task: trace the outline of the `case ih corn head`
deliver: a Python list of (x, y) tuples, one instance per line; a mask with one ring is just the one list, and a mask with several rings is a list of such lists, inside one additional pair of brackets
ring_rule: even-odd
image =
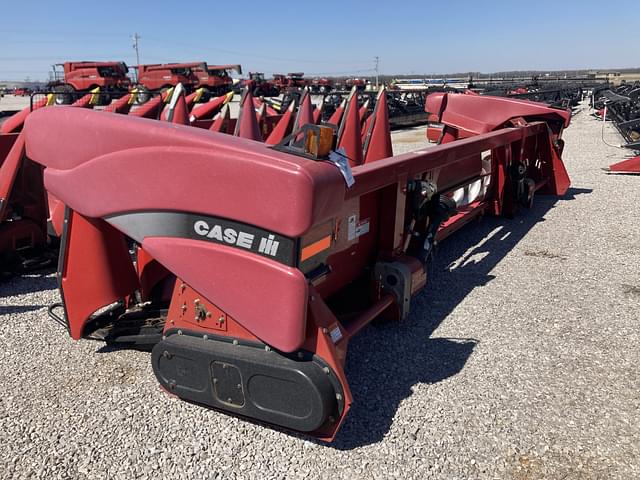
[[(373, 112), (363, 120), (354, 90), (333, 127), (321, 124), (307, 94), (270, 122), (266, 104), (257, 105), (249, 92), (243, 97), (240, 118), (231, 120), (226, 107), (203, 129), (70, 107), (41, 108), (28, 115), (24, 128), (0, 170), (1, 187), (18, 177), (31, 198), (14, 197), (8, 200), (15, 212), (20, 203), (46, 205), (43, 186), (66, 206), (57, 268), (62, 305), (51, 312), (75, 339), (87, 338), (152, 347), (151, 362), (162, 388), (185, 400), (280, 428), (301, 432), (328, 441), (334, 438), (353, 401), (344, 369), (349, 341), (374, 318), (402, 321), (410, 314), (411, 299), (427, 283), (426, 267), (438, 243), (480, 214), (513, 216), (520, 205), (530, 205), (536, 192), (563, 196), (570, 183), (562, 162), (562, 129), (568, 125), (570, 113), (533, 103), (501, 98), (445, 94), (430, 96), (425, 104), (430, 116), (444, 125), (441, 145), (393, 157), (385, 93), (381, 92)], [(172, 121), (189, 124), (184, 95), (173, 103)], [(7, 206), (6, 187), (0, 193)]]

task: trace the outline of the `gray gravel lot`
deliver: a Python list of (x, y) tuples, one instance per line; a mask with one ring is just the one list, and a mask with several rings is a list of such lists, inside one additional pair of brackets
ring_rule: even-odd
[[(174, 400), (159, 390), (146, 353), (108, 350), (90, 341), (72, 342), (58, 325), (48, 319), (45, 306), (58, 300), (54, 275), (23, 277), (0, 286), (0, 478), (84, 479), (129, 478), (305, 478), (582, 479), (640, 479), (640, 270), (640, 176), (608, 176), (600, 168), (623, 158), (624, 152), (601, 143), (599, 123), (582, 108), (565, 134), (565, 160), (574, 185), (568, 195), (560, 200), (538, 197), (534, 208), (513, 220), (488, 218), (469, 226), (440, 247), (427, 290), (414, 301), (412, 316), (402, 325), (368, 328), (353, 342), (347, 367), (356, 403), (336, 442), (326, 446)], [(605, 130), (609, 142), (620, 142), (611, 126)]]

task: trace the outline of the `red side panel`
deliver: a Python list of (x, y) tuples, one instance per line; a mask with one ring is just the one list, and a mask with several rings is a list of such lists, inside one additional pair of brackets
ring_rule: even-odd
[[(336, 167), (328, 162), (313, 161), (272, 150), (263, 144), (185, 126), (77, 109), (60, 107), (38, 111), (29, 116), (25, 130), (28, 156), (45, 166), (45, 185), (50, 191), (71, 208), (93, 219), (116, 213), (147, 210), (167, 210), (202, 213), (232, 219), (278, 232), (291, 237), (299, 236), (317, 222), (330, 218), (343, 202), (345, 189), (344, 180)], [(68, 132), (74, 132), (72, 142)]]
[(152, 237), (144, 240), (143, 248), (173, 273), (235, 319), (250, 332), (268, 344), (287, 352), (297, 350), (303, 343), (305, 338), (306, 308), (308, 292), (307, 280), (299, 270), (285, 266), (259, 256), (226, 246), (179, 238)]
[(69, 218), (66, 242), (63, 246), (64, 256), (61, 268), (62, 274), (61, 285), (66, 312), (72, 338), (81, 339), (84, 326), (88, 318), (97, 310), (129, 295), (138, 287), (137, 276), (129, 255), (128, 249), (123, 235), (104, 221), (87, 219), (73, 211)]
[(138, 276), (140, 283), (140, 291), (143, 301), (151, 300), (151, 295), (155, 287), (168, 277), (173, 278), (169, 272), (150, 255), (143, 249), (138, 247), (136, 257), (136, 265)]
[(50, 221), (56, 236), (60, 237), (62, 235), (64, 222), (65, 205), (53, 195), (49, 192), (47, 192), (47, 196), (49, 211), (49, 221)]
[(434, 93), (427, 97), (425, 109), (430, 115), (428, 120), (441, 123), (475, 134), (487, 133), (501, 127), (512, 118), (522, 117), (526, 119), (533, 118), (543, 120), (562, 121), (565, 127), (569, 125), (571, 115), (569, 111), (550, 108), (547, 104), (499, 97), (445, 93)]
[[(552, 173), (548, 176), (552, 190), (552, 194), (561, 196), (566, 194), (571, 184), (570, 178), (563, 162), (555, 148), (552, 145), (549, 149), (552, 157), (551, 162)], [(551, 137), (549, 141), (551, 144)]]

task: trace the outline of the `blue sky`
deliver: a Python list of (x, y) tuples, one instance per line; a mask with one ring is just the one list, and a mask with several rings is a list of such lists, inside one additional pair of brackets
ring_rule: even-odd
[(134, 32), (140, 33), (141, 63), (205, 60), (210, 63), (241, 63), (245, 71), (283, 72), (302, 71), (309, 75), (372, 75), (374, 56), (380, 56), (380, 73), (425, 74), (474, 71), (486, 72), (529, 69), (541, 70), (640, 67), (640, 8), (614, 8), (615, 3), (589, 0), (483, 1), (351, 1), (293, 2), (288, 0), (227, 2), (192, 2), (108, 1), (108, 8), (96, 2), (74, 1), (4, 2), (0, 10), (0, 80), (46, 79), (50, 64), (69, 60), (122, 60), (134, 66), (135, 58), (131, 37)]

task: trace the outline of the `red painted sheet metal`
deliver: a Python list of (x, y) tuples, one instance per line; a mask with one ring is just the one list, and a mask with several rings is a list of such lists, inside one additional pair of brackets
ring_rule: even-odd
[[(3, 150), (9, 147), (8, 155), (0, 157), (0, 199), (9, 199), (18, 171), (20, 165), (24, 156), (25, 150), (25, 144), (24, 133), (18, 134), (9, 134), (3, 135), (1, 145)], [(0, 204), (0, 221), (5, 221), (5, 211), (8, 205), (7, 201)]]
[(296, 105), (295, 99), (287, 109), (285, 113), (281, 117), (267, 138), (265, 143), (269, 145), (275, 145), (282, 141), (292, 130), (292, 122), (294, 118), (294, 112)]
[[(519, 128), (508, 128), (478, 136), (464, 139), (396, 156), (357, 166), (352, 169), (355, 180), (354, 186), (347, 191), (347, 198), (353, 198), (397, 182), (402, 178), (429, 171), (437, 171), (442, 172), (446, 167), (450, 167), (472, 157), (482, 151), (494, 149), (523, 138), (525, 136), (538, 134), (546, 131), (548, 126), (544, 123), (537, 123)], [(456, 171), (452, 171), (452, 180), (465, 178)], [(437, 187), (442, 190), (454, 185), (442, 184), (440, 180)]]
[(611, 173), (630, 174), (640, 174), (640, 156), (638, 156), (610, 165), (606, 170)]
[(231, 134), (233, 133), (233, 127), (231, 124), (230, 109), (227, 103), (216, 117), (209, 128), (210, 131)]
[(129, 112), (133, 104), (132, 94), (127, 94), (118, 99), (114, 102), (107, 106), (103, 111), (107, 112), (120, 113), (125, 114)]
[(392, 142), (388, 114), (388, 108), (386, 95), (386, 91), (382, 90), (378, 96), (374, 111), (370, 118), (366, 123), (367, 131), (365, 135), (365, 142), (364, 163), (368, 163), (393, 156)]
[(513, 118), (522, 117), (526, 119), (534, 119), (558, 121), (562, 121), (565, 128), (569, 125), (571, 114), (568, 110), (553, 109), (545, 104), (529, 101), (498, 97), (445, 93), (434, 93), (427, 97), (425, 109), (429, 114), (429, 121), (441, 123), (475, 134), (487, 133), (500, 127)]
[(327, 219), (339, 209), (344, 197), (345, 185), (339, 170), (329, 162), (317, 162), (275, 151), (260, 143), (190, 127), (125, 116), (105, 115), (99, 112), (62, 107), (42, 110), (30, 115), (25, 127), (29, 157), (45, 166), (45, 183), (48, 189), (70, 207), (89, 217), (101, 217), (118, 212), (142, 210), (174, 210), (207, 214), (233, 219), (272, 230), (293, 237), (301, 235), (317, 222)]
[(324, 109), (324, 105), (325, 103), (324, 98), (323, 96), (319, 103), (314, 109), (313, 114), (313, 122), (316, 124), (320, 124), (322, 117)]
[(254, 140), (260, 142), (263, 140), (261, 130), (255, 112), (254, 100), (251, 91), (247, 89), (241, 101), (241, 106), (238, 120), (237, 121), (234, 135), (242, 138)]
[(85, 108), (93, 108), (95, 101), (99, 95), (99, 93), (88, 93), (70, 105), (74, 107)]
[(294, 127), (294, 131), (296, 131), (305, 125), (314, 123), (313, 114), (313, 107), (311, 101), (310, 95), (306, 89), (303, 94), (297, 116), (295, 120)]
[(359, 114), (357, 94), (352, 94), (346, 108), (346, 113), (343, 117), (338, 140), (338, 147), (343, 149), (351, 167), (362, 164), (363, 160), (361, 126)]
[(281, 265), (273, 261), (226, 246), (185, 239), (152, 237), (144, 240), (143, 248), (163, 265), (210, 301), (234, 318), (244, 327), (257, 337), (276, 348), (289, 352), (298, 349), (305, 340), (306, 310), (309, 283), (299, 270)]
[(195, 120), (201, 119), (212, 118), (224, 105), (228, 100), (228, 95), (221, 95), (223, 96), (216, 97), (205, 103), (195, 106), (192, 110), (190, 119), (192, 123)]

